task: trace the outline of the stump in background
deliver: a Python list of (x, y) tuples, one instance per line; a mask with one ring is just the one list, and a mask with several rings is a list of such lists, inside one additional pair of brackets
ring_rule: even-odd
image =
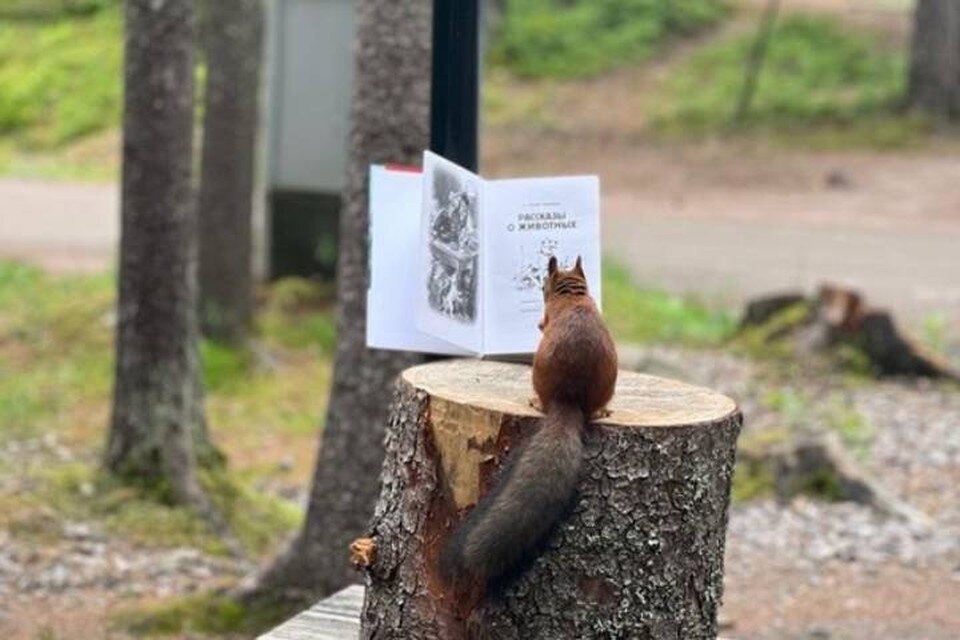
[(373, 544), (359, 545), (367, 576), (367, 592), (362, 616), (363, 638), (547, 638), (612, 637), (694, 639), (716, 637), (716, 616), (722, 590), (724, 540), (735, 446), (742, 418), (733, 400), (705, 389), (637, 373), (621, 372), (610, 416), (586, 429), (585, 459), (578, 497), (568, 517), (548, 536), (543, 549), (517, 578), (495, 593), (455, 593), (437, 575), (438, 552), (464, 514), (488, 488), (494, 472), (512, 447), (537, 429), (542, 416), (527, 405), (532, 392), (529, 366), (455, 359), (406, 369), (400, 378), (387, 432), (382, 491), (370, 530)]

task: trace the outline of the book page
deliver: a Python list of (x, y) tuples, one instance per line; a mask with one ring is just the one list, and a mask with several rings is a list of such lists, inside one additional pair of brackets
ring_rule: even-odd
[(485, 352), (491, 354), (518, 354), (535, 352), (540, 336), (538, 325), (543, 313), (542, 283), (550, 256), (556, 256), (562, 268), (571, 268), (579, 254), (582, 258), (590, 292), (599, 306), (601, 273), (599, 210), (599, 180), (594, 176), (487, 181), (484, 196), (485, 234), (483, 251), (487, 258), (485, 278)]
[(481, 201), (484, 185), (480, 177), (428, 151), (424, 156), (423, 189), (420, 241), (417, 251), (419, 262), (419, 282), (416, 298), (416, 325), (422, 331), (476, 353), (483, 351), (483, 307), (481, 233)]
[(420, 287), (415, 256), (419, 243), (422, 196), (422, 175), (419, 170), (407, 168), (372, 166), (370, 170), (369, 194), (370, 212), (370, 280), (367, 298), (367, 314), (366, 337), (368, 347), (373, 348), (453, 355), (463, 355), (470, 352), (418, 330), (410, 307)]

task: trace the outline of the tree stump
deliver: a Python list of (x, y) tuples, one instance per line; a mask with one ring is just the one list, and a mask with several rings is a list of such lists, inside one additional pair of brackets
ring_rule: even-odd
[(520, 574), (498, 589), (484, 592), (482, 585), (456, 590), (442, 582), (437, 567), (440, 549), (463, 516), (488, 488), (494, 472), (512, 448), (537, 429), (542, 416), (527, 404), (533, 393), (529, 366), (476, 360), (449, 360), (412, 367), (400, 376), (388, 426), (381, 493), (367, 540), (355, 542), (354, 561), (366, 571), (367, 591), (361, 620), (364, 638), (663, 638), (690, 640), (716, 637), (716, 621), (722, 590), (724, 544), (731, 480), (741, 415), (733, 400), (709, 390), (647, 375), (621, 371), (610, 416), (590, 425), (584, 434), (585, 457), (578, 495), (569, 514), (555, 529)]

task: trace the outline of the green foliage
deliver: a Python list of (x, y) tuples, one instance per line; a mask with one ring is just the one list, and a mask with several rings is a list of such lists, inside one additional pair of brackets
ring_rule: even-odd
[[(15, 22), (0, 27), (0, 134), (15, 134), (20, 145), (29, 148), (48, 148), (58, 146), (88, 134), (118, 124), (121, 110), (122, 22), (119, 7), (113, 7), (82, 18), (71, 15), (40, 21)], [(76, 7), (80, 3), (66, 3)]]
[(834, 471), (827, 469), (819, 469), (802, 477), (792, 489), (795, 494), (802, 494), (827, 501), (835, 502), (843, 500), (845, 496), (844, 490), (839, 477)]
[(737, 459), (732, 484), (732, 500), (738, 503), (772, 497), (775, 491), (775, 472), (770, 452), (772, 448), (783, 445), (791, 439), (792, 433), (789, 428), (780, 427), (744, 432), (739, 439)]
[(749, 326), (740, 330), (731, 345), (734, 351), (757, 359), (789, 361), (794, 359), (794, 345), (788, 338), (792, 331), (800, 327), (809, 320), (811, 312), (810, 305), (804, 301), (790, 306), (778, 312), (762, 325), (754, 326)]
[(271, 550), (302, 522), (303, 512), (293, 503), (278, 499), (251, 488), (250, 484), (234, 473), (220, 469), (203, 469), (200, 479), (218, 510), (224, 517), (230, 529), (249, 552), (258, 557)]
[[(878, 35), (860, 31), (825, 17), (794, 14), (783, 18), (775, 29), (750, 111), (743, 125), (749, 128), (805, 127), (815, 125), (826, 127), (827, 135), (838, 132), (829, 128), (846, 128), (848, 136), (868, 136), (878, 145), (893, 147), (926, 124), (892, 116), (905, 94), (905, 57), (902, 51), (887, 48)], [(662, 101), (655, 110), (654, 123), (660, 131), (669, 134), (699, 134), (725, 130), (729, 127), (744, 82), (745, 64), (755, 36), (748, 33), (734, 36), (703, 48), (678, 67), (667, 83)]]
[(647, 57), (669, 36), (689, 33), (716, 21), (726, 13), (727, 3), (723, 0), (508, 0), (502, 23), (491, 52), (491, 60), (495, 65), (504, 66), (519, 75), (537, 77), (569, 77), (596, 74), (618, 65)]
[(732, 335), (736, 325), (733, 315), (723, 311), (715, 311), (690, 299), (657, 290), (642, 289), (635, 285), (626, 269), (607, 260), (603, 273), (603, 300), (604, 314), (615, 338), (622, 341), (641, 343), (656, 342), (671, 342), (695, 346), (705, 346), (718, 345)]
[(0, 19), (38, 20), (55, 18), (67, 16), (85, 16), (93, 14), (103, 9), (119, 4), (119, 0), (4, 0), (0, 10)]

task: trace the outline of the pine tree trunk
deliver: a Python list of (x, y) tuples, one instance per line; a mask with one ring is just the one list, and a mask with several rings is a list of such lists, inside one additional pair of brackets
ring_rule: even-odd
[(960, 117), (960, 3), (955, 0), (918, 0), (915, 12), (915, 20), (909, 78), (909, 95), (911, 104), (937, 117), (946, 119)]
[(382, 491), (369, 533), (376, 547), (367, 564), (367, 591), (361, 620), (364, 638), (585, 638), (714, 639), (723, 583), (723, 557), (731, 477), (741, 417), (734, 401), (708, 390), (650, 376), (621, 371), (611, 415), (585, 431), (585, 461), (577, 499), (572, 509), (516, 579), (485, 595), (478, 584), (456, 593), (437, 573), (437, 554), (466, 510), (489, 487), (491, 477), (511, 447), (538, 428), (541, 417), (526, 404), (532, 393), (529, 366), (457, 359), (405, 370), (398, 387), (387, 431)]
[(126, 7), (125, 95), (119, 290), (114, 399), (106, 456), (107, 469), (125, 478), (166, 484), (181, 502), (206, 504), (196, 480), (196, 445), (208, 451), (197, 345), (195, 247), (195, 219), (191, 185), (191, 166), (193, 114), (193, 3), (188, 0), (128, 0)]
[(199, 271), (201, 328), (205, 336), (235, 344), (243, 344), (251, 324), (253, 307), (252, 256), (252, 222), (263, 20), (261, 0), (208, 0), (205, 4), (203, 38), (208, 70), (205, 100), (204, 132), (199, 207)]
[(358, 29), (355, 46), (355, 83), (351, 115), (350, 156), (341, 225), (337, 271), (338, 289), (338, 334), (332, 394), (313, 479), (305, 525), (290, 546), (260, 578), (256, 592), (282, 591), (308, 599), (328, 595), (354, 580), (344, 553), (347, 544), (367, 527), (378, 493), (378, 478), (383, 458), (383, 438), (388, 406), (396, 374), (420, 358), (412, 354), (368, 350), (365, 345), (368, 248), (367, 243), (368, 219), (367, 184), (370, 163), (396, 162), (418, 164), (429, 141), (431, 1), (427, 0), (360, 0), (355, 3)]

